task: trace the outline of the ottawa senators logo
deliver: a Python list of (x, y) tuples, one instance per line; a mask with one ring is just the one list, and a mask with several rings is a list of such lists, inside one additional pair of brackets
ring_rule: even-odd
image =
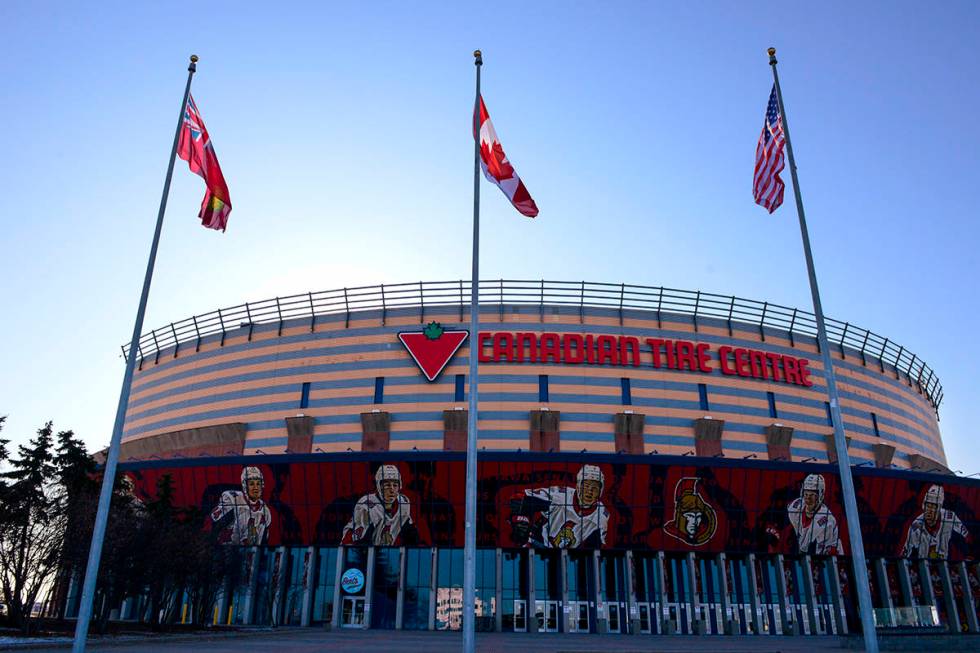
[(703, 499), (696, 488), (700, 479), (696, 477), (684, 477), (679, 480), (675, 487), (674, 496), (674, 510), (672, 518), (663, 527), (665, 533), (691, 546), (701, 546), (710, 541), (717, 529), (717, 517), (715, 509)]

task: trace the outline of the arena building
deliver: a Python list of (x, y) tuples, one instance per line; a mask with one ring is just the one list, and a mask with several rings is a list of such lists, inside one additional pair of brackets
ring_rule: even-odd
[[(768, 303), (690, 291), (619, 284), (506, 280), (481, 282), (480, 333), (468, 334), (469, 282), (417, 283), (321, 292), (248, 304), (176, 322), (142, 337), (135, 374), (120, 458), (138, 496), (150, 497), (160, 476), (171, 474), (181, 503), (202, 508), (217, 541), (247, 548), (243, 580), (225, 589), (213, 611), (216, 623), (328, 625), (352, 628), (459, 629), (462, 617), (462, 559), (469, 346), (480, 348), (477, 623), (484, 630), (602, 633), (844, 634), (859, 629), (826, 388), (812, 314)], [(978, 632), (980, 483), (949, 474), (937, 420), (943, 390), (934, 372), (907, 348), (848, 322), (827, 321), (851, 457), (879, 627)], [(119, 607), (119, 618), (142, 618), (146, 606), (135, 596)], [(78, 598), (69, 591), (69, 616)]]

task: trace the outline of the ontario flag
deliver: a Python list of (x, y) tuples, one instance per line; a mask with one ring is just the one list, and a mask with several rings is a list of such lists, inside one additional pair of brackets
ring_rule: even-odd
[(188, 162), (190, 170), (205, 179), (207, 188), (199, 214), (204, 227), (224, 231), (232, 208), (229, 192), (206, 128), (192, 96), (188, 95), (178, 142), (178, 156)]
[(487, 179), (499, 187), (519, 212), (525, 216), (533, 218), (537, 216), (539, 212), (537, 206), (506, 156), (496, 133), (481, 95), (479, 99), (479, 131), (478, 135), (480, 147), (481, 167)]

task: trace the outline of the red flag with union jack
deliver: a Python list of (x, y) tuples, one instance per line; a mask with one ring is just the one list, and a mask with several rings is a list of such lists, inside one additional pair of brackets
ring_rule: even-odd
[(519, 212), (528, 217), (532, 218), (538, 215), (538, 208), (523, 183), (506, 157), (496, 133), (481, 95), (479, 99), (479, 133), (475, 135), (480, 139), (480, 145), (481, 167), (487, 179), (499, 187)]
[(199, 214), (204, 227), (224, 231), (232, 208), (229, 192), (208, 133), (193, 98), (189, 95), (184, 112), (182, 127), (180, 131), (178, 147), (178, 156), (188, 162), (190, 170), (203, 178), (208, 186)]
[(783, 126), (778, 104), (775, 85), (774, 85), (769, 99), (763, 128), (757, 146), (753, 183), (753, 194), (756, 203), (764, 207), (771, 213), (782, 204), (785, 185), (780, 176), (784, 166), (784, 152), (785, 140)]

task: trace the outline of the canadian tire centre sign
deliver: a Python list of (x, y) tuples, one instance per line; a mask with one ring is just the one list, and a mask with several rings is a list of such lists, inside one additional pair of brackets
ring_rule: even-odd
[[(477, 339), (480, 363), (524, 363), (637, 367), (706, 373), (718, 371), (723, 375), (743, 377), (809, 387), (813, 385), (808, 359), (754, 349), (724, 345), (713, 349), (711, 344), (680, 340), (627, 336), (540, 332), (480, 332)], [(447, 329), (433, 321), (420, 331), (402, 332), (397, 335), (430, 382), (434, 381), (466, 340), (469, 331)]]

